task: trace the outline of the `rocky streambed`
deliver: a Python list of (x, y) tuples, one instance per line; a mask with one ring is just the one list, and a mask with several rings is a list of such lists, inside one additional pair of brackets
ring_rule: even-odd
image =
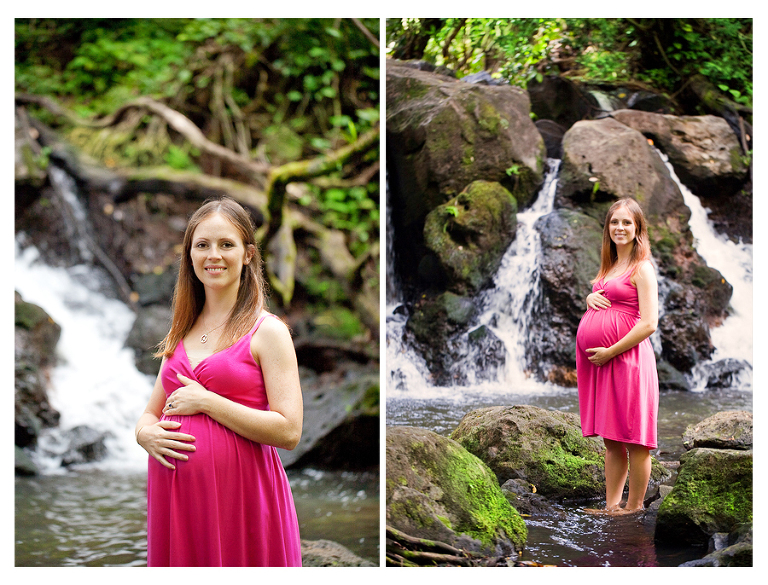
[(617, 534), (635, 549), (640, 542), (650, 551), (642, 562), (635, 551), (625, 554), (630, 566), (657, 564), (655, 549), (688, 547), (680, 564), (700, 566), (752, 566), (752, 415), (744, 411), (723, 411), (687, 427), (682, 438), (686, 452), (675, 461), (654, 459), (652, 476), (646, 499), (646, 513), (637, 517), (599, 518), (578, 514), (579, 507), (592, 507), (605, 495), (602, 440), (582, 437), (577, 415), (528, 405), (484, 407), (467, 413), (449, 437), (418, 427), (394, 426), (387, 427), (387, 563), (394, 565), (427, 564), (526, 565), (543, 561), (525, 552), (532, 532), (539, 535), (538, 526), (547, 525), (567, 539), (570, 531), (580, 531), (596, 542), (606, 537), (614, 547), (621, 547)]

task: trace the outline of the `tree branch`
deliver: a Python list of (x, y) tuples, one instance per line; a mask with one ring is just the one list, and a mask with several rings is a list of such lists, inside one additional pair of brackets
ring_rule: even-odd
[(104, 128), (113, 125), (119, 121), (125, 113), (134, 108), (142, 108), (162, 118), (177, 132), (201, 151), (231, 164), (248, 176), (257, 179), (270, 171), (271, 166), (247, 158), (225, 147), (208, 140), (200, 129), (188, 118), (183, 114), (149, 97), (141, 97), (120, 107), (112, 114), (100, 120), (92, 121), (80, 118), (59, 105), (48, 97), (25, 94), (16, 94), (16, 103), (35, 103), (64, 118), (74, 125), (92, 128)]
[(368, 29), (360, 20), (356, 18), (352, 18), (351, 20), (357, 27), (376, 48), (376, 49), (380, 50), (380, 45), (379, 41)]
[(378, 125), (360, 137), (357, 141), (327, 155), (310, 160), (291, 162), (271, 170), (268, 178), (266, 190), (270, 220), (263, 244), (265, 247), (271, 239), (280, 229), (282, 221), (282, 211), (284, 204), (287, 184), (297, 180), (306, 180), (326, 174), (335, 170), (354, 154), (365, 152), (378, 143), (380, 131)]

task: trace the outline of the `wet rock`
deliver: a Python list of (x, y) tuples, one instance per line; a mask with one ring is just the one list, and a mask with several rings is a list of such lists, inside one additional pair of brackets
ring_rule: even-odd
[(745, 360), (741, 360), (732, 358), (728, 358), (718, 361), (708, 367), (706, 388), (715, 389), (739, 387), (741, 384), (740, 379), (743, 374), (751, 374), (752, 370), (751, 364)]
[(657, 360), (657, 370), (659, 382), (659, 390), (691, 391), (691, 385), (683, 374), (664, 360)]
[(753, 448), (753, 413), (745, 411), (723, 411), (716, 414), (698, 423), (688, 426), (683, 434), (683, 444), (687, 450), (698, 448), (750, 450)]
[(585, 298), (592, 288), (590, 281), (599, 269), (599, 254), (602, 238), (602, 227), (597, 220), (579, 212), (567, 209), (558, 209), (539, 219), (534, 227), (540, 234), (541, 250), (540, 267), (541, 297), (533, 305), (526, 360), (540, 377), (546, 379), (557, 374), (558, 368), (575, 366), (575, 336), (580, 320), (586, 309)]
[[(604, 461), (604, 446), (600, 438), (582, 436), (578, 414), (549, 410), (529, 405), (481, 407), (465, 415), (450, 437), (481, 459), (492, 469), (501, 485), (510, 480), (520, 479), (535, 487), (537, 493), (551, 499), (585, 500), (605, 496)], [(670, 472), (654, 460), (652, 467), (651, 484), (656, 485), (671, 476)]]
[(562, 140), (566, 130), (567, 129), (551, 120), (544, 119), (535, 121), (536, 126), (544, 141), (546, 147), (547, 157), (558, 160), (562, 158)]
[(681, 464), (673, 490), (663, 501), (658, 512), (655, 535), (656, 541), (695, 544), (706, 544), (710, 537), (717, 532), (731, 532), (741, 524), (752, 521), (753, 454), (751, 450), (695, 448), (681, 455)]
[(389, 59), (386, 70), (387, 104), (388, 174), (393, 226), (397, 232), (408, 236), (394, 240), (395, 252), (399, 258), (401, 276), (406, 282), (415, 278), (417, 268), (425, 254), (422, 231), (426, 216), (434, 208), (457, 196), (467, 185), (477, 180), (498, 182), (513, 195), (521, 208), (530, 204), (543, 179), (545, 152), (544, 142), (530, 118), (530, 105), (526, 92), (510, 85), (495, 86), (464, 83), (444, 76), (414, 69)]
[(161, 360), (153, 356), (158, 344), (165, 336), (169, 329), (172, 316), (172, 311), (168, 305), (151, 305), (138, 307), (135, 321), (125, 341), (125, 346), (132, 349), (135, 354), (135, 361), (137, 369), (146, 374), (156, 376), (159, 371)]
[(427, 249), (435, 255), (446, 279), (448, 289), (458, 294), (474, 294), (487, 284), (499, 268), (503, 256), (516, 234), (517, 201), (501, 184), (485, 181), (473, 181), (458, 196), (435, 208), (427, 215), (424, 226), (424, 239)]
[(540, 516), (545, 515), (561, 514), (547, 498), (540, 494), (532, 492), (536, 487), (521, 478), (507, 480), (501, 487), (502, 492), (510, 503), (519, 513), (527, 515), (536, 515)]
[(88, 463), (98, 461), (104, 458), (108, 452), (105, 443), (105, 439), (109, 437), (109, 433), (101, 432), (85, 425), (80, 425), (64, 432), (62, 436), (62, 440), (61, 444), (65, 446), (61, 457), (61, 464), (65, 467), (77, 464)]
[(727, 197), (740, 189), (746, 179), (748, 169), (742, 158), (742, 150), (738, 138), (725, 119), (713, 115), (697, 116), (676, 116), (629, 110), (619, 110), (610, 114), (613, 118), (649, 137), (668, 157), (681, 181), (698, 195), (706, 198), (706, 194), (717, 193), (719, 197)]
[(39, 470), (27, 450), (23, 449), (18, 446), (15, 446), (15, 475), (20, 476), (33, 476), (38, 474)]
[(418, 345), (428, 367), (437, 383), (452, 383), (452, 364), (458, 361), (457, 351), (463, 351), (450, 341), (454, 336), (466, 330), (476, 313), (476, 303), (471, 297), (459, 295), (450, 292), (445, 292), (434, 297), (426, 295), (415, 304), (406, 324), (406, 330)]
[(508, 407), (501, 406), (476, 409), (464, 416), (451, 437), (491, 467), (501, 485), (511, 479), (521, 479), (535, 486), (538, 493), (553, 499), (600, 497), (605, 489), (603, 470), (604, 447), (598, 439), (582, 437), (578, 415), (547, 410), (526, 404)]
[(60, 414), (50, 404), (48, 397), (49, 379), (49, 370), (56, 362), (55, 350), (61, 333), (61, 327), (40, 307), (34, 304), (25, 302), (19, 294), (15, 292), (14, 363), (15, 397), (15, 445), (19, 447), (34, 447), (42, 429), (58, 425)]
[(531, 103), (531, 110), (538, 119), (548, 119), (567, 129), (580, 120), (591, 117), (597, 111), (597, 104), (594, 98), (587, 92), (583, 92), (575, 82), (566, 78), (557, 76), (545, 76), (540, 80), (531, 80), (528, 84), (527, 89)]
[(602, 222), (608, 207), (617, 199), (624, 197), (632, 197), (638, 201), (649, 221), (653, 222), (655, 218), (667, 218), (684, 214), (686, 223), (690, 213), (685, 205), (679, 189), (670, 176), (668, 170), (642, 134), (611, 118), (578, 122), (563, 136), (563, 157), (556, 199), (556, 207), (582, 207), (585, 212)]
[(333, 541), (325, 540), (310, 541), (306, 540), (301, 540), (302, 558), (302, 567), (371, 567), (377, 565), (358, 556), (342, 545)]
[(753, 567), (753, 533), (752, 522), (740, 526), (730, 534), (724, 533), (715, 533), (710, 540), (708, 554), (703, 558), (685, 563), (679, 566), (690, 567)]
[(440, 541), (459, 548), (495, 555), (508, 555), (522, 550), (527, 536), (527, 530), (522, 519), (502, 494), (494, 475), (485, 464), (454, 441), (427, 430), (410, 427), (395, 426), (387, 428), (386, 524), (413, 537)]
[(299, 445), (291, 451), (280, 449), (278, 452), (285, 467), (310, 467), (352, 470), (373, 469), (379, 467), (379, 373), (349, 365), (320, 375), (313, 374), (301, 367), (304, 414), (302, 435)]

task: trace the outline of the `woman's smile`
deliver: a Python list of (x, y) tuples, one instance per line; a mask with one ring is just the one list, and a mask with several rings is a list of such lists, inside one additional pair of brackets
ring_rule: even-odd
[(218, 288), (224, 286), (239, 286), (239, 281), (243, 266), (250, 261), (250, 255), (239, 234), (236, 227), (227, 219), (220, 214), (215, 213), (199, 223), (194, 233), (190, 253), (194, 271), (198, 279), (205, 284), (209, 284)]

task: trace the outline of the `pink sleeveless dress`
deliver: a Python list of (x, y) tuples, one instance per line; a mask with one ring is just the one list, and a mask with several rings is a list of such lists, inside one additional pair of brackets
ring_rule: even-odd
[(604, 289), (604, 294), (611, 303), (611, 308), (598, 310), (588, 309), (582, 318), (577, 331), (576, 359), (580, 417), (583, 436), (597, 436), (616, 441), (642, 445), (650, 449), (657, 448), (658, 378), (654, 352), (649, 338), (599, 367), (591, 363), (586, 348), (609, 347), (626, 335), (640, 319), (637, 289), (630, 282), (631, 270), (605, 283), (602, 279), (593, 284), (593, 292)]
[[(164, 415), (162, 419), (182, 422), (178, 431), (195, 436), (196, 451), (188, 453), (188, 461), (172, 460), (177, 469), (171, 471), (149, 456), (148, 481), (148, 566), (301, 566), (301, 549), (298, 523), (289, 483), (276, 449), (244, 438), (203, 414), (189, 416)], [(176, 373), (197, 381), (207, 389), (252, 408), (269, 410), (263, 376), (250, 351), (250, 338), (264, 320), (262, 316), (249, 333), (228, 348), (209, 356), (192, 369), (182, 340), (164, 366), (161, 377), (166, 397), (180, 386)]]

